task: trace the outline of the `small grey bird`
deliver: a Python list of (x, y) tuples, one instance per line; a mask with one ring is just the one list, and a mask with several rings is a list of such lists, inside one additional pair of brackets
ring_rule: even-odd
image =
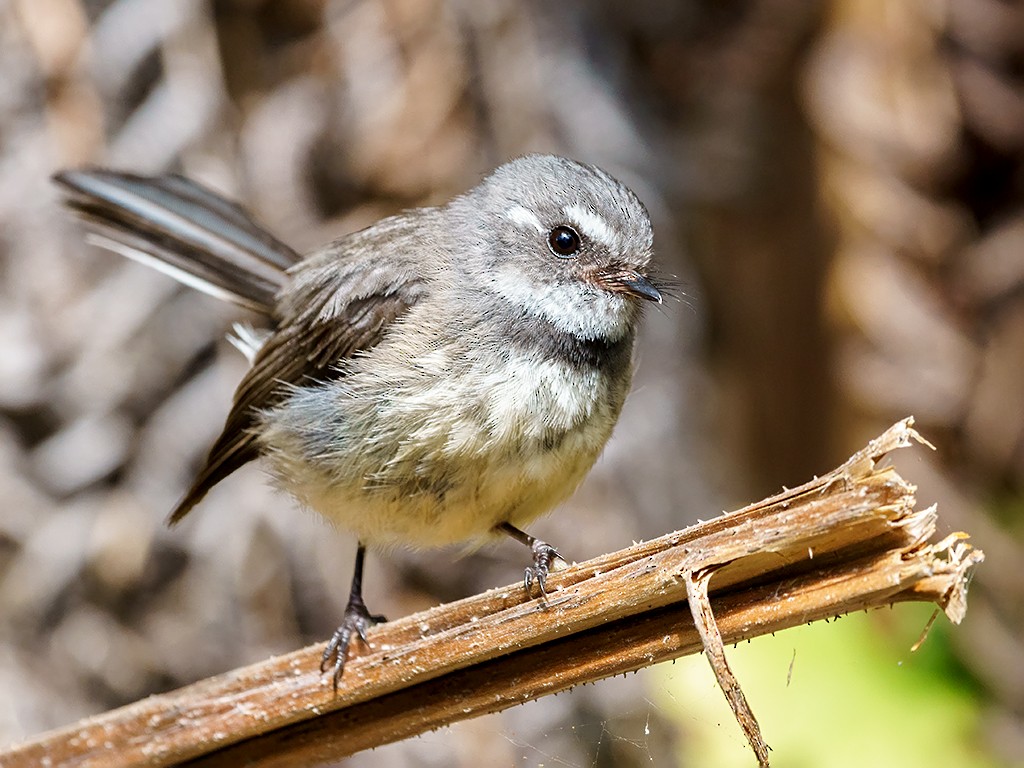
[(650, 274), (652, 231), (647, 211), (632, 191), (598, 168), (553, 156), (531, 155), (500, 166), (476, 187), (442, 206), (407, 210), (302, 257), (254, 223), (241, 208), (179, 175), (150, 178), (102, 170), (65, 171), (54, 178), (71, 193), (67, 203), (90, 223), (93, 242), (161, 269), (194, 288), (264, 314), (270, 325), (268, 332), (240, 331), (236, 344), (250, 357), (251, 367), (238, 386), (225, 426), (194, 483), (169, 518), (172, 524), (182, 519), (217, 482), (259, 455), (264, 457), (277, 483), (307, 506), (358, 537), (356, 565), (344, 619), (325, 650), (321, 668), (340, 680), (351, 639), (382, 619), (369, 613), (360, 594), (366, 545), (431, 547), (504, 533), (532, 547), (533, 563), (526, 571), (526, 590), (536, 581), (541, 593), (557, 550), (522, 531), (522, 527), (569, 496), (587, 474), (611, 434), (630, 385), (632, 349), (643, 302), (663, 300)]

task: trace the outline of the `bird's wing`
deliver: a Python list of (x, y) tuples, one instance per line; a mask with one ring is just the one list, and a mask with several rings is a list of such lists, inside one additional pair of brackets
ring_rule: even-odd
[(253, 428), (259, 411), (273, 406), (286, 396), (290, 387), (307, 386), (343, 376), (339, 363), (359, 352), (370, 349), (379, 342), (390, 325), (416, 303), (422, 293), (423, 283), (415, 278), (386, 281), (367, 290), (367, 285), (350, 300), (352, 285), (344, 279), (344, 270), (334, 273), (328, 268), (322, 270), (323, 280), (306, 281), (306, 286), (290, 293), (274, 331), (259, 350), (250, 369), (239, 385), (222, 433), (211, 449), (203, 468), (186, 495), (172, 513), (169, 522), (174, 524), (187, 514), (215, 484), (258, 455), (259, 447)]
[(226, 424), (195, 481), (169, 518), (172, 524), (180, 520), (218, 482), (259, 454), (254, 429), (258, 412), (279, 403), (290, 388), (324, 381), (341, 375), (340, 362), (379, 343), (387, 328), (419, 299), (423, 285), (414, 266), (399, 267), (401, 260), (421, 248), (422, 217), (431, 215), (427, 208), (384, 220), (370, 228), (343, 238), (307, 260), (255, 223), (242, 208), (180, 175), (152, 177), (95, 169), (62, 172), (54, 177), (70, 194), (67, 204), (78, 212), (97, 234), (96, 243), (166, 272), (187, 285), (269, 316), (275, 327), (255, 355), (252, 367), (238, 386)]

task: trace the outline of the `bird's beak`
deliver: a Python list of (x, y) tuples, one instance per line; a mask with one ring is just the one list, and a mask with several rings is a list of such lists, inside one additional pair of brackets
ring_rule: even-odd
[(602, 270), (595, 275), (595, 281), (600, 287), (613, 292), (624, 293), (642, 299), (662, 304), (663, 299), (661, 293), (647, 277), (634, 270), (618, 268), (607, 270)]

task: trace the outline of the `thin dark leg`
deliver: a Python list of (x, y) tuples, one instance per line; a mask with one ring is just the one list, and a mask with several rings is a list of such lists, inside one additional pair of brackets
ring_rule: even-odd
[(321, 664), (321, 672), (326, 672), (333, 656), (333, 686), (336, 691), (342, 675), (351, 639), (355, 633), (367, 646), (366, 630), (371, 627), (386, 620), (382, 615), (370, 615), (362, 599), (362, 581), (366, 547), (360, 542), (357, 549), (354, 570), (349, 597), (342, 623), (335, 631), (324, 651)]
[(546, 596), (546, 578), (555, 559), (560, 556), (555, 548), (517, 528), (509, 523), (505, 522), (498, 525), (495, 530), (502, 532), (530, 548), (533, 554), (533, 565), (525, 569), (524, 586), (528, 595), (532, 595), (532, 585), (536, 581), (542, 598)]

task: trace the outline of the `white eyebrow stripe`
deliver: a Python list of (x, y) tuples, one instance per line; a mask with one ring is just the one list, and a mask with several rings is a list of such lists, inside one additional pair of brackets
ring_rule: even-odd
[(521, 227), (533, 229), (539, 233), (544, 231), (544, 227), (538, 217), (531, 211), (523, 206), (516, 205), (507, 210), (505, 214), (507, 218)]
[(614, 247), (618, 239), (616, 233), (601, 216), (592, 210), (578, 203), (563, 208), (563, 213), (578, 225), (585, 235), (604, 244), (609, 247)]

